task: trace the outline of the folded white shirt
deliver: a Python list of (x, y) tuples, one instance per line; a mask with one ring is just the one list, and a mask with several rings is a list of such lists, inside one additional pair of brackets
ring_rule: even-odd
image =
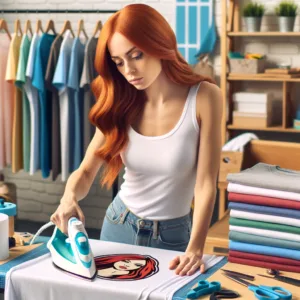
[(282, 191), (262, 188), (249, 186), (233, 183), (229, 183), (227, 189), (228, 192), (240, 193), (245, 194), (256, 195), (272, 197), (281, 199), (300, 201), (300, 193)]
[(230, 225), (229, 228), (230, 231), (235, 231), (243, 233), (251, 234), (259, 236), (268, 237), (285, 240), (291, 241), (295, 241), (300, 242), (300, 235), (291, 233), (277, 231), (264, 229), (250, 227), (238, 226)]
[(271, 215), (256, 213), (242, 211), (231, 209), (230, 212), (230, 216), (235, 218), (239, 218), (243, 219), (260, 221), (274, 223), (288, 225), (298, 227), (300, 227), (300, 220), (298, 219), (283, 217)]

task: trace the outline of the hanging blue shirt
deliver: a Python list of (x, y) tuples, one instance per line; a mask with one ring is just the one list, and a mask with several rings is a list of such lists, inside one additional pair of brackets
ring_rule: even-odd
[(74, 115), (72, 115), (70, 121), (74, 129), (72, 132), (74, 136), (70, 137), (74, 139), (73, 158), (72, 171), (76, 170), (79, 166), (83, 158), (83, 108), (84, 92), (82, 88), (80, 88), (80, 80), (83, 68), (84, 52), (85, 45), (81, 43), (80, 38), (75, 38), (72, 48), (71, 57), (68, 80), (68, 86), (74, 93), (74, 97), (72, 97), (73, 103), (70, 104), (74, 109)]
[(40, 151), (41, 165), (42, 177), (45, 178), (49, 177), (50, 172), (51, 160), (51, 120), (52, 116), (51, 101), (51, 92), (45, 89), (45, 77), (48, 60), (50, 53), (50, 49), (53, 42), (57, 35), (47, 34), (49, 33), (43, 33), (38, 43), (36, 51), (36, 55), (34, 65), (33, 76), (32, 83), (34, 87), (38, 89), (40, 109), (39, 108), (40, 114), (41, 127), (40, 130)]

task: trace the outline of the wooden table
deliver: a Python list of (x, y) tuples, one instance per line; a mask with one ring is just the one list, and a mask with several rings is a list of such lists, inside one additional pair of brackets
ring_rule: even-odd
[[(223, 268), (255, 276), (255, 280), (252, 282), (257, 285), (280, 286), (290, 291), (293, 295), (292, 299), (295, 300), (300, 299), (300, 288), (286, 283), (280, 282), (276, 280), (257, 276), (257, 274), (268, 275), (266, 272), (266, 269), (262, 268), (236, 264), (228, 262)], [(222, 288), (234, 290), (240, 294), (240, 297), (235, 299), (241, 299), (245, 300), (256, 299), (253, 293), (246, 287), (222, 275), (224, 272), (221, 270), (219, 270), (206, 280), (211, 281), (220, 281)], [(280, 273), (281, 275), (291, 277), (300, 280), (300, 274), (296, 273), (282, 271)], [(208, 296), (203, 296), (197, 299), (209, 299), (211, 295), (206, 295)]]

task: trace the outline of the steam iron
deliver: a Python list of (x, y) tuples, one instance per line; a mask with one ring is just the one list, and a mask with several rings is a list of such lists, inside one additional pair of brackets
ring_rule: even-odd
[(94, 260), (94, 257), (90, 247), (87, 234), (85, 229), (81, 221), (74, 217), (71, 217), (68, 222), (68, 233), (69, 237), (62, 233), (56, 226), (51, 238), (50, 239), (47, 244), (47, 247), (51, 253), (53, 263), (56, 267), (73, 275), (78, 276), (83, 279), (91, 280), (95, 279), (97, 272)]
[[(47, 247), (51, 254), (54, 266), (63, 271), (80, 278), (89, 280), (91, 281), (96, 278), (97, 272), (94, 260), (94, 257), (90, 247), (87, 233), (81, 221), (74, 217), (71, 217), (68, 222), (68, 236), (63, 233), (56, 226), (53, 233), (53, 234), (47, 244)], [(30, 244), (32, 244), (38, 235), (47, 228), (55, 224), (53, 222), (49, 222), (40, 228), (31, 241)]]

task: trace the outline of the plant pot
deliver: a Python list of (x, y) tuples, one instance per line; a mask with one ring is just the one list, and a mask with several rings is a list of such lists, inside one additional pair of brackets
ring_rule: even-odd
[(280, 16), (278, 17), (279, 23), (279, 31), (282, 32), (289, 32), (293, 31), (294, 27), (295, 19), (295, 17), (290, 17)]
[(260, 31), (261, 25), (262, 17), (244, 17), (246, 28), (248, 32), (255, 32)]

